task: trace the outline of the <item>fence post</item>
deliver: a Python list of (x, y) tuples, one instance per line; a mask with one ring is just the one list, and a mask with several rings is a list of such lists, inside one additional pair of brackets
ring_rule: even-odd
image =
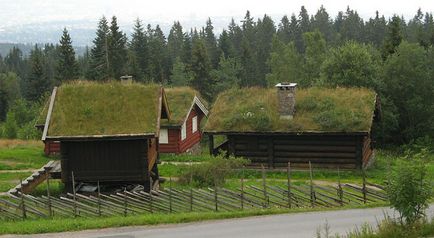
[(73, 207), (74, 217), (77, 217), (77, 208), (76, 199), (76, 195), (75, 180), (74, 173), (75, 172), (71, 171), (72, 180), (73, 194)]
[(22, 215), (22, 219), (25, 220), (27, 218), (25, 204), (24, 199), (24, 195), (23, 188), (22, 179), (20, 179), (20, 183), (21, 187), (20, 189), (21, 199), (21, 203)]
[(343, 206), (343, 193), (340, 177), (340, 168), (338, 165), (338, 188), (337, 193), (339, 200), (340, 205)]
[(266, 186), (266, 175), (264, 166), (262, 163), (261, 167), (262, 165), (262, 179), (263, 187), (264, 203), (264, 208), (268, 207), (269, 206), (269, 202)]
[(127, 214), (127, 199), (126, 186), (124, 189), (124, 215), (126, 218)]
[(290, 209), (292, 208), (291, 195), (292, 197), (291, 190), (291, 173), (290, 162), (288, 162), (287, 173), (287, 187), (288, 191), (287, 192), (288, 204), (288, 208)]
[(311, 202), (311, 206), (314, 207), (315, 205), (315, 200), (316, 200), (313, 184), (313, 174), (312, 170), (311, 161), (309, 161), (310, 178), (310, 192)]
[(215, 206), (215, 211), (218, 212), (218, 197), (217, 190), (217, 186), (214, 182), (214, 192)]
[(240, 196), (241, 202), (241, 210), (245, 209), (244, 208), (244, 168), (242, 168), (242, 173), (240, 182), (241, 192)]
[(169, 180), (169, 213), (172, 213), (172, 178), (170, 175)]
[(98, 215), (100, 216), (102, 215), (101, 211), (101, 207), (100, 192), (100, 183), (98, 179), (97, 184), (97, 188), (98, 192), (97, 196), (98, 204), (97, 203), (98, 211)]
[(153, 182), (151, 177), (150, 180), (150, 186), (149, 195), (149, 199), (150, 213), (153, 213), (153, 201), (152, 188), (152, 184)]
[(52, 206), (51, 202), (50, 189), (50, 175), (47, 170), (46, 172), (48, 173), (47, 178), (47, 196), (48, 200), (47, 203), (48, 201), (47, 207), (48, 205), (48, 212), (50, 219), (52, 216)]
[(362, 168), (362, 175), (363, 183), (362, 185), (363, 199), (365, 205), (367, 202), (367, 196), (366, 181), (366, 177), (365, 170), (366, 169)]
[(193, 210), (193, 187), (192, 189), (193, 183), (193, 164), (191, 160), (190, 161), (190, 198), (189, 196), (190, 202), (189, 200), (190, 204), (190, 212), (194, 211)]

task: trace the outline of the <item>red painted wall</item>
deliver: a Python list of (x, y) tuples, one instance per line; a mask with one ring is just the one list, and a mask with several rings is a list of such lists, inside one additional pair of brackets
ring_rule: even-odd
[(44, 153), (48, 156), (49, 155), (59, 154), (60, 152), (60, 142), (56, 141), (45, 141)]
[[(160, 144), (160, 149), (159, 147), (161, 153), (175, 153), (177, 154), (185, 152), (190, 148), (196, 144), (199, 143), (202, 137), (202, 133), (200, 129), (200, 124), (202, 119), (205, 115), (199, 110), (193, 108), (187, 118), (186, 123), (186, 138), (183, 140), (181, 140), (181, 127), (178, 128), (168, 129), (168, 135), (169, 139), (168, 144)], [(198, 130), (194, 133), (192, 131), (192, 120), (194, 116), (198, 116), (197, 122), (198, 126)]]

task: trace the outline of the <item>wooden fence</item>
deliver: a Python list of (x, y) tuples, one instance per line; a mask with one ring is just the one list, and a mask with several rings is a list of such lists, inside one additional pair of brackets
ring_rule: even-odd
[(246, 185), (244, 178), (240, 178), (240, 187), (229, 189), (220, 187), (206, 188), (172, 188), (172, 181), (170, 177), (167, 187), (158, 191), (152, 191), (148, 193), (143, 191), (125, 191), (112, 194), (104, 194), (100, 192), (98, 183), (98, 191), (90, 195), (73, 192), (59, 197), (50, 196), (49, 189), (49, 180), (47, 180), (47, 195), (38, 197), (21, 193), (13, 195), (6, 199), (0, 199), (0, 220), (6, 220), (59, 217), (89, 217), (112, 216), (126, 216), (135, 214), (156, 213), (170, 213), (220, 211), (231, 211), (251, 209), (278, 208), (290, 209), (295, 208), (320, 207), (336, 207), (350, 205), (359, 205), (387, 201), (386, 194), (381, 186), (368, 183), (365, 178), (360, 185), (352, 184), (341, 184), (339, 179), (335, 185), (318, 185), (313, 182), (311, 169), (310, 180), (307, 184), (294, 184), (291, 180), (291, 171), (288, 165), (288, 175), (286, 184), (275, 185), (267, 184), (266, 173), (263, 171), (262, 184), (258, 186)]

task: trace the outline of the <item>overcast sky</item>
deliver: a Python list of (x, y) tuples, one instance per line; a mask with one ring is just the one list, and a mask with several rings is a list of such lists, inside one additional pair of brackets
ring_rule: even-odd
[(248, 0), (244, 1), (230, 0), (113, 0), (0, 0), (0, 28), (31, 23), (41, 23), (55, 21), (66, 21), (77, 20), (96, 21), (103, 15), (109, 16), (116, 15), (121, 23), (131, 23), (135, 18), (139, 17), (145, 21), (160, 22), (170, 22), (177, 20), (184, 22), (202, 20), (208, 17), (240, 19), (245, 14), (246, 10), (250, 10), (253, 16), (259, 17), (266, 13), (275, 17), (280, 17), (286, 14), (298, 13), (301, 5), (305, 6), (310, 14), (314, 14), (319, 7), (323, 4), (332, 17), (336, 16), (337, 12), (345, 10), (347, 5), (358, 11), (361, 16), (366, 19), (374, 15), (375, 11), (378, 10), (387, 17), (395, 13), (402, 15), (407, 19), (411, 18), (420, 6), (424, 12), (433, 12), (434, 6), (434, 0), (398, 0), (394, 1), (374, 0), (357, 0), (343, 1), (333, 0), (325, 1), (311, 0), (307, 1), (297, 0)]

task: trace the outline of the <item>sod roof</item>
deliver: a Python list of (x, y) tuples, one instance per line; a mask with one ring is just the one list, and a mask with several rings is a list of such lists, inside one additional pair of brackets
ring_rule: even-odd
[[(187, 114), (192, 106), (195, 96), (199, 98), (199, 93), (195, 90), (189, 87), (176, 87), (174, 88), (165, 88), (165, 92), (170, 109), (170, 121), (164, 120), (162, 121), (162, 125), (181, 125), (187, 117)], [(201, 103), (205, 103), (204, 100), (200, 99)]]
[(58, 88), (48, 128), (47, 137), (67, 137), (74, 136), (78, 137), (83, 136), (120, 135), (143, 134), (155, 134), (157, 129), (159, 109), (160, 86), (156, 85), (145, 85), (137, 83), (127, 84), (123, 84), (119, 82), (102, 83), (78, 81), (73, 83), (63, 85)]
[(369, 132), (372, 124), (376, 101), (376, 94), (374, 91), (362, 88), (312, 88), (304, 89), (298, 88), (296, 91), (296, 102), (294, 118), (290, 120), (286, 119), (281, 119), (278, 110), (277, 90), (268, 88), (243, 88), (241, 89), (231, 89), (220, 94), (217, 98), (212, 108), (206, 125), (204, 129), (205, 132), (311, 132)]

